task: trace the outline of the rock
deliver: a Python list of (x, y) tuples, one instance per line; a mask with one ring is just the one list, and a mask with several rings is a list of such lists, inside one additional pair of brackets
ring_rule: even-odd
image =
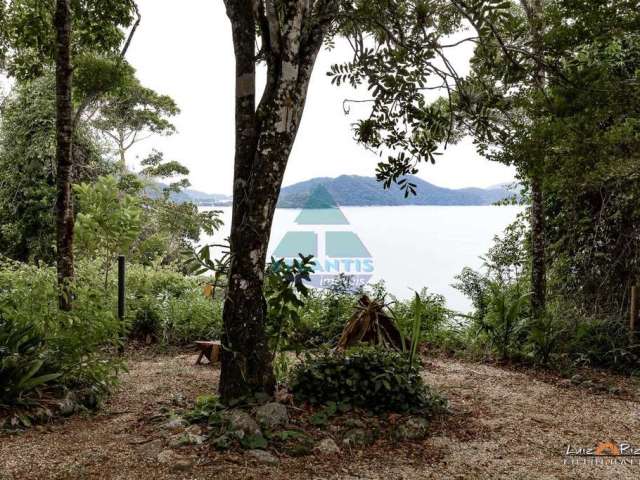
[(201, 445), (206, 439), (206, 437), (185, 432), (185, 433), (175, 435), (170, 438), (168, 443), (169, 447), (175, 448), (187, 445)]
[(171, 470), (176, 471), (185, 471), (189, 470), (193, 467), (194, 463), (191, 459), (185, 458), (181, 458), (179, 459), (178, 459), (170, 466)]
[(425, 438), (428, 432), (429, 423), (425, 418), (419, 417), (406, 417), (396, 428), (393, 432), (393, 435), (396, 440), (417, 440)]
[(591, 380), (586, 380), (580, 384), (581, 386), (581, 387), (590, 389), (596, 387), (596, 384)]
[(58, 407), (59, 411), (62, 416), (70, 416), (78, 410), (78, 404), (75, 397), (74, 393), (68, 393), (64, 399), (60, 403), (59, 401)]
[(191, 425), (185, 429), (186, 432), (193, 435), (202, 435), (202, 428), (198, 425)]
[(283, 404), (275, 402), (271, 402), (257, 408), (256, 413), (256, 417), (260, 425), (266, 428), (271, 429), (286, 425), (289, 420), (287, 409)]
[(225, 434), (218, 437), (213, 441), (213, 445), (216, 449), (220, 450), (224, 450), (229, 449), (233, 442), (233, 440), (232, 436), (228, 435)]
[(603, 392), (608, 392), (609, 388), (606, 384), (598, 382), (594, 382), (592, 388), (593, 388), (598, 391)]
[(325, 438), (318, 443), (314, 448), (313, 451), (318, 453), (322, 455), (326, 455), (339, 454), (342, 452), (334, 440), (330, 438)]
[(570, 379), (571, 383), (575, 384), (573, 385), (578, 385), (582, 383), (584, 381), (584, 377), (583, 376), (579, 374), (574, 374)]
[(152, 460), (157, 459), (158, 454), (163, 450), (164, 444), (163, 439), (156, 439), (149, 442), (145, 443), (139, 445), (137, 449), (139, 454), (144, 458), (148, 460)]
[(360, 447), (370, 445), (375, 441), (374, 436), (372, 432), (368, 430), (361, 428), (355, 428), (350, 430), (345, 433), (342, 442), (343, 444), (349, 447)]
[(175, 432), (181, 432), (185, 430), (185, 428), (188, 424), (183, 418), (179, 417), (173, 417), (163, 424), (163, 428), (170, 431)]
[(194, 462), (190, 459), (177, 454), (172, 450), (167, 449), (163, 451), (158, 454), (157, 458), (157, 462), (168, 467), (174, 471), (183, 471), (188, 470), (193, 467)]
[(245, 453), (260, 463), (271, 465), (276, 465), (279, 463), (279, 459), (269, 452), (268, 451), (255, 449), (256, 450), (249, 450)]
[(172, 450), (167, 449), (162, 451), (158, 454), (156, 458), (158, 462), (159, 463), (165, 465), (166, 465), (173, 463), (177, 458), (181, 457), (178, 455)]
[(241, 431), (240, 439), (246, 435), (261, 435), (261, 430), (256, 421), (245, 411), (237, 409), (234, 409), (224, 413), (223, 419), (231, 431), (236, 433)]

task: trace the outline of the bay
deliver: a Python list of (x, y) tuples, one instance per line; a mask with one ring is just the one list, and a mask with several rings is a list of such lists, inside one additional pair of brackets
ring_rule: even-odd
[[(456, 276), (466, 266), (479, 270), (484, 263), (481, 258), (492, 244), (494, 236), (500, 234), (524, 208), (520, 206), (394, 206), (390, 207), (341, 207), (342, 212), (349, 222), (346, 228), (354, 232), (368, 250), (375, 265), (371, 282), (384, 280), (388, 291), (399, 298), (409, 298), (413, 291), (426, 287), (432, 292), (444, 295), (450, 308), (463, 312), (470, 312), (471, 306), (469, 299), (452, 287)], [(302, 229), (295, 221), (301, 210), (293, 209), (276, 209), (269, 250), (270, 256), (287, 233)], [(201, 243), (219, 241), (229, 235), (231, 212), (230, 207), (220, 207), (225, 225), (214, 239), (203, 237)]]

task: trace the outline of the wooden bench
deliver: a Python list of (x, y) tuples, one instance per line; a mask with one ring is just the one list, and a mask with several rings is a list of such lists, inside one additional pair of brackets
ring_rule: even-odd
[(205, 356), (210, 363), (216, 363), (220, 361), (221, 343), (218, 341), (196, 341), (195, 344), (200, 353), (196, 362), (196, 366), (200, 364), (203, 356)]

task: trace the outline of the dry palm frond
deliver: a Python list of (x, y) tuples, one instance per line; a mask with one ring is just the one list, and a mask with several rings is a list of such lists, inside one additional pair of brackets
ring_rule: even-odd
[(363, 295), (359, 300), (356, 306), (356, 310), (345, 326), (337, 345), (337, 351), (343, 351), (360, 343), (367, 343), (401, 351), (409, 344), (400, 332), (396, 326), (393, 320), (385, 311), (383, 302), (373, 301), (367, 296)]

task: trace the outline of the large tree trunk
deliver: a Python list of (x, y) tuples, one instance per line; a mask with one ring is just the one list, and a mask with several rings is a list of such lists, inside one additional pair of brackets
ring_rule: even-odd
[(71, 285), (74, 275), (73, 243), (74, 223), (74, 217), (71, 187), (72, 169), (73, 165), (72, 156), (72, 142), (73, 128), (71, 91), (72, 81), (71, 50), (71, 21), (70, 0), (56, 0), (55, 25), (57, 42), (56, 67), (56, 85), (57, 119), (56, 123), (57, 139), (57, 190), (56, 213), (57, 241), (57, 275), (59, 291), (59, 308), (68, 312), (72, 307)]
[[(226, 0), (227, 13), (231, 21), (236, 62), (236, 139), (232, 221), (230, 238), (231, 254), (228, 288), (224, 306), (220, 390), (221, 398), (226, 401), (259, 392), (269, 394), (273, 392), (275, 381), (271, 364), (272, 356), (265, 333), (266, 307), (263, 290), (267, 251), (273, 217), (284, 174), (303, 111), (311, 73), (334, 7), (332, 2), (320, 2), (325, 10), (317, 23), (311, 22), (309, 1), (288, 2), (280, 14), (276, 14), (272, 0), (256, 4), (250, 0)], [(265, 90), (257, 109), (255, 99), (256, 25), (260, 27), (268, 71)]]

